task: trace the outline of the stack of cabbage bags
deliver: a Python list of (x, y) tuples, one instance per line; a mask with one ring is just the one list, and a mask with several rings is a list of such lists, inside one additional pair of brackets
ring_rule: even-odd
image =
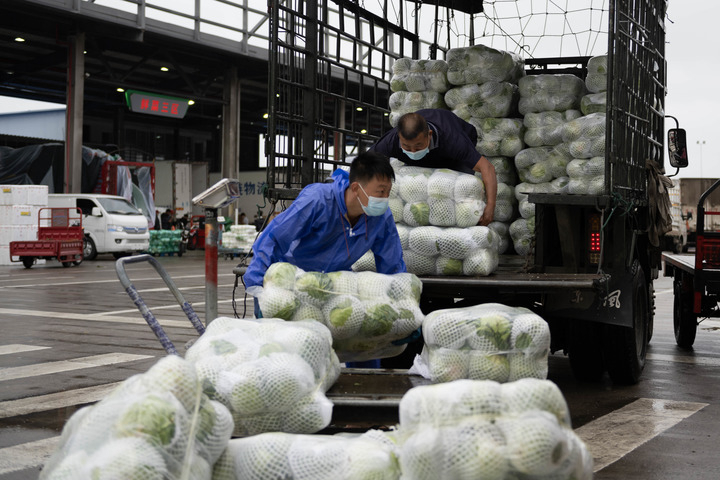
[(226, 452), (215, 466), (213, 480), (281, 480), (318, 480), (322, 479), (335, 480), (398, 480), (400, 476), (399, 464), (396, 454), (397, 447), (385, 433), (377, 430), (372, 430), (360, 435), (345, 434), (329, 435), (297, 435), (281, 433), (268, 433), (251, 437), (231, 440)]
[(462, 308), (438, 310), (430, 313), (423, 322), (423, 334), (425, 346), (421, 355), (416, 358), (416, 368), (433, 382), (445, 382), (461, 379), (479, 379), (506, 382), (524, 378), (546, 379), (547, 375), (550, 344), (550, 333), (548, 325), (540, 316), (523, 307), (512, 307), (493, 303)]
[(223, 248), (234, 249), (247, 249), (251, 248), (257, 236), (257, 231), (254, 225), (231, 225), (229, 231), (222, 232), (221, 240)]
[(525, 129), (522, 119), (510, 118), (477, 118), (473, 117), (467, 121), (475, 127), (478, 134), (478, 141), (476, 148), (479, 153), (487, 157), (503, 156), (512, 158), (524, 148), (524, 135)]
[(568, 193), (575, 194), (586, 194), (595, 195), (604, 193), (605, 175), (605, 151), (606, 113), (592, 113), (567, 123), (564, 127), (563, 134), (564, 141), (568, 143), (570, 153), (574, 159), (567, 166), (567, 173), (569, 177)]
[(524, 60), (516, 54), (498, 50), (480, 44), (467, 47), (449, 49), (446, 56), (448, 65), (447, 74), (448, 82), (454, 85), (481, 84), (488, 82), (508, 82), (515, 83), (525, 75), (524, 68)]
[(452, 88), (445, 93), (445, 103), (456, 115), (466, 121), (473, 117), (482, 118), (495, 118), (508, 117), (516, 111), (518, 89), (517, 85), (507, 82), (488, 81), (481, 84), (469, 84)]
[(416, 276), (410, 273), (387, 275), (371, 272), (340, 271), (327, 273), (315, 272), (306, 272), (288, 263), (275, 263), (270, 266), (264, 275), (264, 287), (249, 292), (257, 297), (263, 316), (270, 316), (292, 321), (313, 320), (327, 327), (332, 337), (333, 347), (342, 362), (360, 361), (397, 356), (405, 350), (406, 344), (398, 342), (415, 332), (420, 326), (424, 317), (418, 306), (423, 284)]
[(412, 166), (406, 166), (399, 162), (393, 162), (396, 179), (390, 193), (389, 206), (396, 222), (405, 224), (413, 227), (433, 225), (447, 227), (469, 227), (477, 224), (485, 208), (485, 193), (483, 181), (477, 176), (446, 169), (436, 169)]
[(339, 377), (340, 364), (332, 348), (332, 341), (326, 328), (314, 321), (289, 323), (279, 319), (266, 318), (259, 321), (220, 317), (209, 324), (205, 333), (188, 350), (185, 358), (194, 363), (198, 376), (210, 397), (220, 402), (230, 410), (235, 424), (234, 435), (251, 435), (273, 431), (297, 433), (314, 433), (326, 427), (330, 421), (333, 406), (324, 394)]
[(605, 92), (607, 89), (607, 74), (608, 70), (607, 65), (607, 55), (601, 55), (590, 58), (587, 65), (588, 74), (585, 81), (588, 92), (594, 93)]
[(399, 118), (404, 114), (414, 112), (421, 109), (436, 108), (447, 108), (444, 98), (444, 94), (449, 88), (447, 74), (448, 64), (442, 60), (415, 60), (407, 58), (400, 58), (393, 63), (393, 75), (390, 82), (393, 93), (389, 99), (389, 107), (391, 111), (389, 119), (391, 125), (395, 127)]
[(537, 479), (592, 480), (593, 459), (585, 444), (572, 430), (568, 407), (562, 394), (555, 384), (547, 380), (525, 379), (505, 384), (489, 381), (460, 380), (450, 383), (416, 387), (407, 392), (400, 402), (400, 422), (397, 432), (402, 480), (435, 480), (443, 478), (459, 480), (492, 479)]
[(578, 110), (580, 105), (580, 100), (586, 93), (585, 83), (577, 76), (570, 74), (543, 74), (523, 77), (518, 81), (520, 96), (518, 108), (522, 115), (535, 112)]
[(78, 410), (64, 426), (58, 449), (43, 468), (40, 478), (44, 480), (106, 479), (174, 479), (187, 478), (207, 480), (212, 479), (212, 467), (225, 450), (233, 430), (233, 420), (227, 408), (205, 395), (192, 363), (175, 356), (168, 356), (159, 361), (146, 373), (130, 377), (109, 395), (98, 403)]

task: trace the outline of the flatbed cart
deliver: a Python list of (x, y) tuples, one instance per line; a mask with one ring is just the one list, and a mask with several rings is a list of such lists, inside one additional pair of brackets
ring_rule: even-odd
[(720, 317), (718, 302), (720, 298), (720, 231), (705, 231), (705, 215), (720, 215), (720, 211), (705, 211), (704, 202), (713, 191), (720, 186), (719, 180), (701, 195), (697, 209), (697, 240), (694, 254), (675, 254), (663, 253), (664, 266), (664, 276), (673, 278), (674, 301), (673, 314), (674, 333), (678, 346), (688, 348), (692, 346), (695, 340), (698, 324), (703, 318)]
[(11, 259), (17, 256), (26, 268), (31, 268), (37, 259), (51, 259), (56, 258), (65, 268), (74, 265), (79, 265), (83, 259), (83, 250), (84, 234), (82, 224), (82, 211), (78, 208), (41, 208), (38, 215), (38, 240), (18, 241), (10, 242), (10, 253)]

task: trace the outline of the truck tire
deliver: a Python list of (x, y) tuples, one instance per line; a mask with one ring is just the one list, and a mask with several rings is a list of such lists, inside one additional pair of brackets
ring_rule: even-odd
[(97, 256), (97, 250), (94, 242), (91, 237), (87, 236), (84, 237), (83, 252), (83, 258), (86, 260), (94, 260)]
[(29, 256), (22, 256), (21, 259), (24, 266), (24, 267), (28, 269), (32, 267), (35, 261), (35, 257)]
[(613, 325), (606, 325), (604, 331), (603, 346), (604, 360), (609, 376), (614, 383), (619, 384), (629, 385), (638, 383), (645, 365), (648, 342), (649, 310), (649, 292), (642, 268), (636, 263), (633, 268), (632, 295), (632, 315), (633, 323), (632, 327)]
[(602, 346), (599, 340), (602, 339), (602, 325), (594, 322), (589, 322), (575, 319), (570, 321), (569, 329), (568, 333), (569, 337), (568, 354), (570, 366), (574, 376), (579, 382), (595, 382), (601, 379), (605, 371), (605, 367), (602, 355)]
[(673, 320), (675, 337), (677, 345), (683, 348), (690, 348), (694, 343), (697, 331), (697, 317), (693, 311), (693, 299), (692, 280), (689, 276), (679, 273), (680, 277), (675, 277), (673, 284), (674, 290)]

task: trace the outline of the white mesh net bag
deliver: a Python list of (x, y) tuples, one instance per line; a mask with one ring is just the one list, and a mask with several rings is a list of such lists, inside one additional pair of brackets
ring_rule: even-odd
[(515, 53), (497, 50), (480, 44), (468, 47), (458, 48), (452, 48), (448, 50), (446, 59), (448, 64), (447, 76), (449, 83), (456, 85), (477, 84), (482, 84), (489, 81), (517, 83), (518, 79), (524, 76), (524, 60)]
[(479, 118), (473, 117), (467, 121), (475, 127), (478, 135), (478, 142), (476, 146), (476, 150), (487, 157), (494, 156), (514, 157), (520, 151), (524, 148), (524, 141), (523, 141), (525, 129), (522, 119), (504, 118)]
[(435, 479), (440, 478), (469, 479), (543, 478), (588, 480), (592, 478), (592, 458), (586, 446), (571, 429), (567, 405), (562, 394), (555, 384), (547, 380), (525, 379), (503, 384), (488, 380), (462, 380), (436, 385), (416, 387), (407, 392), (400, 402), (400, 421), (396, 434), (399, 445), (399, 458), (403, 479)]
[(500, 382), (512, 381), (521, 378), (538, 378), (543, 379), (547, 377), (547, 362), (550, 346), (550, 334), (548, 325), (542, 318), (526, 309), (491, 303), (462, 308), (438, 310), (427, 315), (423, 323), (423, 333), (425, 345), (422, 355), (416, 358), (416, 363), (427, 366), (432, 382), (445, 382), (464, 378), (477, 379), (490, 379)]
[(42, 471), (40, 479), (112, 478), (135, 479), (172, 479), (187, 478), (210, 479), (211, 467), (224, 451), (233, 430), (233, 421), (229, 410), (203, 393), (203, 387), (196, 374), (193, 364), (174, 355), (160, 360), (146, 373), (130, 377), (97, 404), (81, 409), (72, 416), (64, 427), (59, 446)]
[[(397, 355), (402, 352), (406, 345), (395, 345), (412, 334), (420, 327), (423, 316), (419, 308), (419, 302), (422, 283), (412, 272), (387, 275), (376, 273), (372, 254), (370, 250), (363, 258), (353, 266), (353, 271), (323, 273), (317, 272), (306, 272), (288, 263), (275, 263), (266, 272), (263, 288), (254, 287), (247, 291), (257, 297), (262, 313), (266, 316), (263, 305), (290, 304), (294, 309), (288, 319), (295, 320), (305, 319), (312, 320), (330, 333), (333, 347), (342, 362), (368, 360)], [(266, 299), (267, 295), (274, 296), (278, 294), (278, 290), (282, 291), (282, 301)], [(426, 244), (437, 252), (436, 235)], [(283, 299), (288, 295), (295, 295), (294, 304)], [(407, 231), (408, 245), (412, 241), (410, 237), (413, 232)], [(277, 288), (276, 281), (289, 288)], [(433, 258), (430, 269), (434, 272), (435, 262)], [(440, 231), (440, 227), (421, 227)], [(294, 276), (294, 285), (289, 279)], [(413, 239), (421, 238), (416, 235)]]
[(579, 77), (569, 74), (544, 74), (523, 77), (518, 82), (520, 97), (518, 107), (521, 115), (536, 112), (578, 110), (581, 97), (586, 94), (586, 85)]
[(587, 69), (588, 67), (588, 74), (585, 81), (588, 90), (594, 93), (607, 91), (607, 55), (602, 55), (600, 56), (592, 57), (588, 62)]
[(235, 423), (235, 435), (250, 435), (270, 431), (287, 431), (297, 433), (315, 433), (329, 424), (332, 405), (323, 394), (339, 376), (340, 364), (332, 348), (332, 339), (326, 327), (315, 321), (286, 322), (268, 318), (258, 321), (220, 317), (209, 324), (207, 330), (188, 351), (186, 357), (195, 364), (198, 376), (205, 384), (205, 391), (229, 408)]

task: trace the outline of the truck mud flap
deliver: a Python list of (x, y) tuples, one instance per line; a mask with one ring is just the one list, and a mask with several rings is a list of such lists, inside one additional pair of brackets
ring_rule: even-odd
[(607, 280), (601, 283), (599, 289), (571, 289), (546, 294), (543, 303), (543, 313), (547, 319), (556, 318), (577, 319), (615, 325), (631, 327), (633, 323), (632, 314), (633, 276), (629, 274), (618, 275), (609, 276)]

